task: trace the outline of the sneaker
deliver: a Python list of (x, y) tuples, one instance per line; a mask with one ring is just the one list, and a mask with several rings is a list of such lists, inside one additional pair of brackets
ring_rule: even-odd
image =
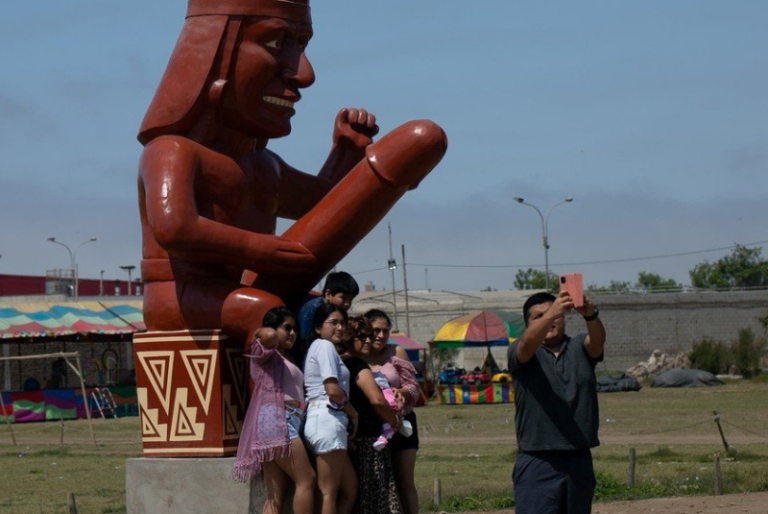
[(413, 433), (413, 431), (412, 424), (408, 421), (403, 419), (399, 433), (406, 437), (410, 437)]

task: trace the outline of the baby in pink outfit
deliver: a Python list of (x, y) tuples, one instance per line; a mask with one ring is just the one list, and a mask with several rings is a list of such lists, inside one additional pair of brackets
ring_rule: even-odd
[[(398, 418), (400, 419), (401, 406), (398, 402), (396, 396), (385, 375), (381, 372), (374, 372), (374, 378), (377, 384), (380, 388), (384, 397), (392, 409), (398, 414)], [(395, 434), (394, 428), (388, 423), (382, 424), (382, 432), (378, 439), (373, 444), (374, 449), (381, 451), (387, 446), (388, 442)], [(413, 430), (411, 423), (406, 420), (402, 420), (401, 427), (399, 431), (403, 436), (408, 437), (412, 436)]]

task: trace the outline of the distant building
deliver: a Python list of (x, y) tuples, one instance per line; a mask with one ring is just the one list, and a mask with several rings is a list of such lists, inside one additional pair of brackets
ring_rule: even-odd
[[(15, 296), (62, 295), (66, 297), (73, 296), (74, 288), (74, 278), (70, 269), (56, 269), (47, 271), (45, 276), (35, 276), (0, 274), (0, 297)], [(80, 297), (97, 296), (128, 296), (128, 284), (127, 280), (96, 279), (80, 277), (78, 281), (78, 291)], [(143, 283), (137, 279), (131, 282), (131, 296), (141, 296), (143, 292)]]

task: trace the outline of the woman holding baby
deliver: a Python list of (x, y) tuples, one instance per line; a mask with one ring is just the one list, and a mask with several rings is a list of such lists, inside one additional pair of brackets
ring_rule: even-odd
[(402, 428), (401, 420), (384, 395), (365, 359), (370, 353), (373, 340), (371, 324), (362, 316), (349, 318), (344, 339), (344, 351), (340, 357), (350, 372), (350, 392), (349, 401), (358, 413), (358, 425), (355, 438), (350, 446), (349, 451), (359, 484), (358, 495), (355, 512), (365, 514), (383, 514), (388, 513), (399, 514), (403, 513), (394, 477), (391, 455), (386, 445), (379, 444), (387, 425), (396, 432)]

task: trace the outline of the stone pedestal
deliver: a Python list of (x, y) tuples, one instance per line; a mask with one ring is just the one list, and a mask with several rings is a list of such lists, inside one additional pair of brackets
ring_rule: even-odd
[(260, 514), (264, 503), (263, 482), (248, 484), (236, 482), (230, 478), (234, 459), (230, 458), (185, 458), (181, 459), (169, 458), (145, 458), (127, 459), (126, 464), (126, 502), (127, 514), (222, 514)]
[(148, 457), (215, 457), (235, 455), (248, 402), (248, 373), (241, 343), (229, 339), (218, 330), (201, 331), (151, 332), (135, 335), (133, 339), (139, 408), (144, 455)]

